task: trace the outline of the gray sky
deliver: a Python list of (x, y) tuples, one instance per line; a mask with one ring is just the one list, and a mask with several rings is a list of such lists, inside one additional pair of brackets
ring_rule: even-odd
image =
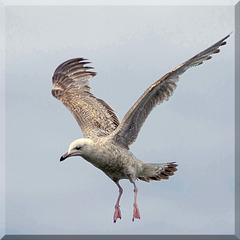
[(7, 234), (177, 234), (233, 234), (234, 230), (234, 32), (227, 42), (227, 45), (221, 48), (221, 52), (200, 66), (189, 70), (181, 76), (178, 86), (170, 100), (155, 108), (145, 123), (137, 140), (131, 147), (131, 151), (140, 159), (146, 162), (163, 162), (176, 161), (179, 165), (179, 171), (167, 181), (146, 183), (138, 180), (137, 185), (139, 189), (138, 204), (142, 218), (132, 223), (133, 186), (126, 180), (120, 181), (124, 191), (121, 202), (122, 219), (113, 225), (112, 220), (118, 190), (114, 183), (100, 171), (78, 156), (60, 163), (59, 157), (67, 151), (70, 142), (83, 136), (74, 118), (62, 104), (51, 96), (51, 77), (56, 67), (63, 61), (76, 57), (84, 57), (90, 59), (98, 74), (90, 83), (94, 94), (107, 102), (114, 108), (120, 120), (147, 87), (173, 68), (216, 42), (234, 30), (234, 8), (229, 6), (218, 7), (162, 6), (113, 6), (35, 7), (7, 7), (6, 17), (6, 39), (7, 59), (6, 63), (7, 161), (7, 192), (6, 223)]

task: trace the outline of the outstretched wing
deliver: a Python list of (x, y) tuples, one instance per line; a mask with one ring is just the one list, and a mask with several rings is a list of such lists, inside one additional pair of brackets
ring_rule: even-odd
[(87, 59), (80, 58), (76, 58), (67, 61), (61, 64), (55, 71), (52, 80), (53, 85), (54, 89), (52, 91), (53, 96), (62, 101), (62, 102), (71, 112), (77, 121), (82, 131), (85, 138), (94, 138), (109, 135), (112, 131), (116, 129), (119, 124), (119, 121), (112, 108), (106, 103), (102, 100), (95, 97), (90, 91), (89, 83), (88, 79), (94, 77), (97, 73), (88, 70), (94, 69), (92, 67), (84, 66), (90, 62), (84, 61)]
[(180, 75), (182, 74), (188, 69), (192, 67), (197, 66), (203, 63), (203, 61), (211, 59), (210, 55), (220, 52), (219, 47), (226, 44), (225, 40), (230, 36), (230, 34), (224, 38), (205, 50), (195, 56), (177, 67), (150, 86), (126, 114), (118, 127), (111, 135), (114, 141), (123, 146), (127, 148), (131, 144), (135, 141), (142, 126), (144, 122), (153, 108), (165, 100), (168, 100), (172, 94), (175, 88)]

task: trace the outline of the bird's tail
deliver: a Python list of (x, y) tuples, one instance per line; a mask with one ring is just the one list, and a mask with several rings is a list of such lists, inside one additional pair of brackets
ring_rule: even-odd
[(177, 166), (176, 162), (171, 162), (169, 163), (146, 163), (143, 165), (143, 169), (141, 173), (138, 178), (141, 180), (148, 182), (151, 180), (159, 181), (163, 179), (169, 179), (169, 175), (170, 176), (174, 175), (174, 172), (177, 171)]

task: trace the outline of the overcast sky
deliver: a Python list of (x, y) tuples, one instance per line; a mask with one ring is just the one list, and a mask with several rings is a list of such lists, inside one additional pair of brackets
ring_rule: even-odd
[(177, 161), (179, 171), (167, 181), (146, 183), (138, 181), (138, 204), (142, 219), (131, 222), (133, 210), (133, 185), (124, 179), (120, 183), (125, 190), (120, 203), (123, 218), (113, 225), (112, 220), (118, 190), (114, 183), (100, 171), (79, 156), (60, 163), (59, 157), (67, 151), (69, 144), (74, 140), (83, 136), (73, 117), (63, 104), (51, 95), (51, 77), (56, 67), (65, 60), (76, 57), (84, 57), (90, 60), (98, 75), (89, 81), (94, 95), (103, 99), (113, 107), (121, 119), (147, 87), (169, 71), (188, 59), (216, 42), (234, 30), (234, 8), (229, 6), (174, 6), (131, 6), (20, 7), (13, 6), (6, 9), (6, 41), (7, 59), (6, 63), (7, 159), (7, 191), (6, 224), (7, 234), (211, 234), (234, 234), (234, 32), (227, 41), (227, 45), (209, 61), (198, 67), (189, 70), (181, 76), (178, 86), (170, 99), (154, 109), (145, 123), (137, 140), (131, 147), (131, 151), (141, 160), (147, 162), (164, 162)]

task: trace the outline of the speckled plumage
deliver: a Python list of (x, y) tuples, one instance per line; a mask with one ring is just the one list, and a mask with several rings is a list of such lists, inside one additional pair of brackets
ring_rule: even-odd
[(95, 97), (90, 91), (89, 83), (88, 79), (95, 76), (96, 72), (91, 71), (92, 67), (86, 66), (89, 62), (82, 58), (77, 58), (69, 60), (61, 64), (55, 71), (52, 79), (54, 88), (52, 91), (53, 96), (60, 100), (71, 112), (77, 121), (84, 135), (84, 139), (79, 139), (71, 143), (68, 152), (61, 157), (61, 161), (71, 156), (81, 156), (95, 166), (101, 170), (115, 182), (119, 189), (119, 195), (115, 207), (115, 211), (113, 220), (116, 222), (117, 218), (121, 218), (121, 213), (119, 207), (119, 202), (123, 190), (119, 184), (119, 180), (124, 179), (129, 179), (134, 185), (134, 208), (133, 219), (141, 217), (136, 203), (137, 189), (135, 182), (138, 179), (145, 181), (167, 179), (175, 173), (177, 165), (175, 162), (169, 163), (145, 163), (135, 157), (129, 150), (129, 146), (135, 141), (142, 126), (147, 117), (153, 108), (171, 96), (175, 88), (180, 75), (191, 67), (200, 65), (206, 60), (210, 59), (212, 54), (219, 52), (219, 47), (227, 43), (224, 41), (231, 35), (229, 35), (210, 47), (177, 67), (165, 75), (149, 87), (126, 114), (121, 123), (111, 107), (102, 100)]

